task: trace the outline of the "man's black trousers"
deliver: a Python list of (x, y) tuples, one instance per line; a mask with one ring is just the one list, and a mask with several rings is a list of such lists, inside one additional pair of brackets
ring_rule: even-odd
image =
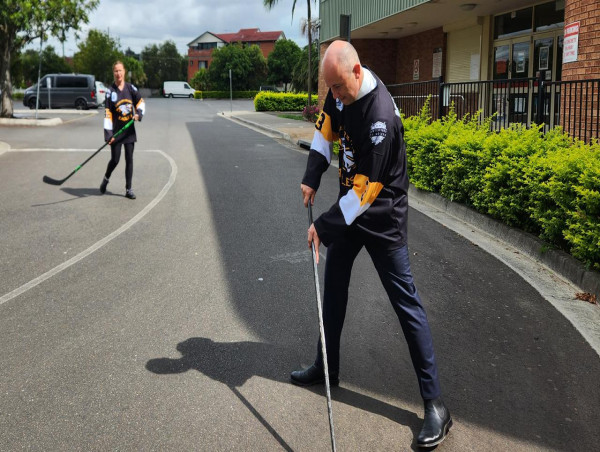
[[(354, 233), (352, 238), (339, 239), (328, 246), (325, 268), (325, 282), (323, 302), (323, 316), (329, 368), (330, 375), (337, 375), (339, 371), (339, 358), (340, 338), (345, 317), (348, 299), (348, 290), (353, 263), (360, 250), (365, 246), (373, 262), (399, 320), (410, 351), (411, 358), (418, 380), (421, 396), (425, 399), (433, 399), (439, 397), (441, 393), (429, 324), (411, 273), (407, 246), (391, 249), (365, 244)], [(322, 368), (322, 360), (321, 345), (319, 341), (316, 365)]]

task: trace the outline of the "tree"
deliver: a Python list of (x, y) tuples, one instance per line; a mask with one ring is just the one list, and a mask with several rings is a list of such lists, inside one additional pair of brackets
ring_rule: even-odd
[[(312, 53), (313, 49), (312, 40), (312, 33), (313, 29), (311, 17), (311, 5), (310, 0), (307, 0), (307, 22), (308, 46), (307, 45), (308, 50), (307, 61), (308, 67), (307, 74), (313, 73), (312, 68), (313, 60)], [(312, 82), (311, 77), (307, 77), (307, 93), (308, 91), (307, 107), (310, 107), (312, 86)], [(263, 0), (265, 6), (270, 9), (277, 4), (279, 0)], [(294, 13), (297, 0), (293, 0), (292, 11), (292, 19)]]
[(213, 89), (218, 90), (229, 90), (230, 85), (229, 78), (229, 69), (232, 73), (233, 86), (237, 90), (246, 90), (248, 75), (251, 69), (250, 57), (245, 53), (241, 43), (229, 44), (223, 47), (214, 49), (212, 55), (212, 61), (209, 68), (209, 78)]
[(135, 58), (131, 56), (124, 56), (122, 61), (127, 72), (127, 79), (137, 87), (145, 86), (147, 81), (147, 77), (144, 71), (143, 65), (140, 61)]
[(299, 59), (301, 58), (302, 52), (299, 46), (293, 40), (278, 40), (275, 44), (274, 49), (270, 54), (267, 62), (268, 70), (268, 83), (275, 85), (282, 83), (285, 84), (285, 89), (287, 92), (287, 84), (291, 83), (292, 79), (293, 70)]
[(11, 117), (13, 112), (11, 72), (11, 56), (17, 53), (27, 44), (38, 38), (44, 41), (49, 35), (58, 37), (63, 36), (69, 30), (79, 30), (81, 26), (89, 21), (88, 14), (97, 7), (99, 0), (45, 0), (41, 1), (19, 0), (0, 0), (0, 78), (1, 102), (0, 117)]
[(147, 75), (147, 85), (151, 88), (160, 88), (164, 81), (173, 80), (181, 80), (187, 78), (187, 74), (182, 74), (183, 70), (182, 60), (184, 57), (179, 54), (173, 41), (168, 40), (164, 43), (159, 45), (155, 44), (148, 45), (142, 50), (141, 55), (144, 71)]
[(88, 34), (86, 40), (79, 43), (77, 52), (74, 56), (74, 67), (77, 72), (93, 74), (97, 80), (107, 83), (113, 81), (112, 66), (115, 61), (123, 59), (124, 56), (120, 49), (119, 38), (113, 38), (107, 33), (95, 29), (91, 29)]
[[(308, 91), (308, 86), (309, 82), (314, 86), (316, 86), (318, 82), (318, 54), (316, 51), (316, 44), (313, 44), (313, 51), (310, 53), (307, 45), (302, 51), (302, 56), (298, 59), (293, 71), (292, 79), (292, 83), (295, 91)], [(309, 62), (308, 57), (309, 53), (311, 55), (312, 61), (310, 65), (307, 63)], [(312, 77), (308, 77), (309, 69), (312, 73)]]
[(144, 70), (147, 75), (147, 86), (153, 88), (157, 88), (161, 86), (162, 82), (160, 71), (159, 50), (158, 45), (152, 44), (144, 47), (140, 55)]
[(160, 60), (161, 73), (163, 80), (161, 81), (170, 80), (176, 80), (187, 79), (187, 74), (182, 75), (182, 61), (183, 57), (178, 53), (176, 45), (174, 41), (168, 40), (159, 47), (158, 56)]
[(257, 89), (263, 82), (266, 78), (267, 70), (267, 63), (258, 46), (254, 45), (248, 46), (244, 46), (240, 43), (234, 43), (214, 50), (212, 54), (212, 61), (208, 71), (211, 88), (217, 90), (229, 90), (229, 70), (232, 71), (233, 88), (236, 90), (244, 90)]
[[(38, 74), (38, 69), (40, 66), (40, 55), (37, 50), (29, 49), (14, 58), (14, 63), (11, 75), (12, 82), (16, 87), (20, 84), (27, 86), (32, 85), (37, 80)], [(53, 46), (47, 46), (42, 50), (41, 69), (41, 74), (44, 75), (48, 73), (65, 73), (72, 72), (73, 69), (63, 58), (56, 54)]]
[(263, 53), (257, 45), (251, 45), (244, 48), (245, 53), (248, 55), (250, 61), (251, 69), (250, 73), (248, 75), (248, 84), (246, 89), (255, 90), (259, 89), (260, 85), (264, 84), (267, 77), (267, 62), (263, 55)]
[(190, 83), (193, 88), (197, 90), (204, 91), (208, 90), (210, 86), (209, 83), (209, 79), (208, 70), (204, 68), (200, 68), (195, 74), (192, 78)]

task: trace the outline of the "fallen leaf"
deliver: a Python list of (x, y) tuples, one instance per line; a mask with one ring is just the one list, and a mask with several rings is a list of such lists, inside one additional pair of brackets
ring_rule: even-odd
[(587, 293), (576, 293), (575, 295), (576, 299), (588, 302), (592, 304), (597, 304), (597, 299), (595, 294)]

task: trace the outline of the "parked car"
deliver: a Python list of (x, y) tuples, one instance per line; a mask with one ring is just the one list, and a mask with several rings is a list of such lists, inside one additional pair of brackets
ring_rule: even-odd
[[(95, 76), (87, 74), (48, 74), (40, 79), (39, 96), (39, 108), (52, 108), (69, 107), (79, 109), (97, 108), (98, 104), (95, 82)], [(35, 109), (38, 92), (37, 83), (25, 90), (23, 104), (31, 109)]]
[(96, 90), (97, 102), (98, 106), (104, 106), (105, 102), (105, 99), (107, 88), (102, 82), (96, 80), (95, 84)]
[(187, 82), (181, 81), (165, 81), (163, 84), (163, 96), (166, 97), (172, 98), (177, 96), (182, 97), (194, 98), (195, 89), (190, 86)]

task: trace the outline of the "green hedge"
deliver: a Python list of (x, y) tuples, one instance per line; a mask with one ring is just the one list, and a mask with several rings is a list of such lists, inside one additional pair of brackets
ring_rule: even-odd
[[(254, 98), (255, 111), (302, 111), (307, 104), (308, 94), (278, 93), (266, 91), (260, 91)], [(318, 101), (318, 95), (311, 95), (311, 105), (316, 105)]]
[(459, 120), (453, 112), (443, 119), (431, 122), (425, 108), (421, 115), (404, 119), (408, 164), (411, 181), (417, 188), (437, 192), (448, 199), (464, 203), (507, 224), (535, 234), (552, 245), (568, 252), (591, 268), (600, 270), (600, 145), (583, 143), (570, 137), (558, 128), (544, 134), (539, 128), (517, 125), (495, 132), (490, 130), (489, 120), (479, 124), (476, 117)]
[(234, 91), (231, 93), (228, 91), (200, 91), (196, 90), (194, 95), (195, 99), (206, 99), (210, 98), (217, 99), (230, 99), (232, 95), (233, 99), (251, 99), (255, 97), (258, 91)]

